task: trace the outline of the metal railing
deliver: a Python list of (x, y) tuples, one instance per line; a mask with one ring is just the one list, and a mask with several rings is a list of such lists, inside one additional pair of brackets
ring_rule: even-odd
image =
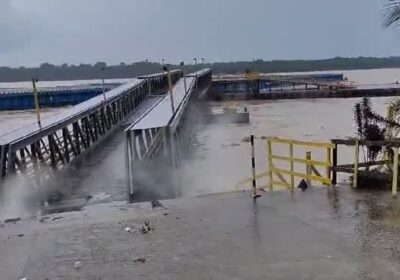
[[(332, 185), (331, 173), (332, 161), (332, 151), (335, 147), (335, 145), (331, 143), (310, 142), (287, 139), (283, 139), (271, 137), (265, 138), (268, 154), (268, 165), (269, 189), (272, 191), (275, 185), (279, 186), (283, 186), (293, 191), (295, 186), (295, 177), (307, 180), (307, 185), (311, 186), (313, 181), (329, 186)], [(310, 148), (323, 150), (325, 152), (325, 156), (324, 160), (312, 160), (312, 151), (306, 151), (304, 158), (295, 157), (295, 149), (300, 146)], [(273, 149), (273, 144), (286, 144), (288, 147), (288, 155), (284, 156), (274, 154)], [(276, 167), (274, 160), (288, 162), (290, 166), (289, 170)], [(295, 170), (294, 162), (295, 163), (305, 164), (305, 172)], [(317, 168), (317, 166), (325, 169), (325, 174), (323, 175)], [(290, 178), (290, 182), (283, 176), (287, 174)], [(278, 176), (279, 181), (274, 180), (274, 175)]]
[[(0, 136), (0, 185), (6, 177), (15, 174), (28, 175), (28, 178), (37, 177), (48, 178), (57, 170), (67, 165), (73, 160), (98, 143), (120, 126), (121, 122), (125, 120), (153, 91), (164, 89), (166, 84), (166, 73), (162, 72), (145, 80), (136, 80), (105, 93), (106, 99), (102, 96), (98, 96), (77, 105), (56, 116), (43, 120), (40, 127), (36, 124), (29, 125), (4, 135)], [(181, 72), (175, 72), (174, 77), (174, 82), (181, 77)]]
[[(333, 185), (332, 176), (332, 166), (336, 159), (336, 145), (331, 143), (327, 143), (307, 141), (303, 141), (262, 136), (263, 137), (255, 137), (252, 134), (250, 137), (251, 151), (252, 176), (240, 182), (236, 187), (238, 188), (242, 185), (252, 183), (253, 193), (253, 197), (258, 197), (257, 192), (257, 180), (265, 178), (267, 184), (258, 188), (265, 191), (265, 188), (272, 192), (278, 187), (282, 187), (293, 192), (295, 188), (296, 179), (305, 180), (308, 186), (311, 186), (313, 182), (328, 186)], [(267, 163), (266, 166), (266, 171), (260, 174), (256, 173), (256, 166), (255, 143), (254, 139), (260, 140), (265, 146)], [(276, 144), (283, 145), (286, 154), (278, 154), (275, 149)], [(311, 149), (319, 155), (323, 154), (323, 160), (314, 159)], [(278, 167), (279, 163), (290, 166), (288, 168), (282, 167)], [(304, 157), (298, 155), (300, 150), (304, 150)]]

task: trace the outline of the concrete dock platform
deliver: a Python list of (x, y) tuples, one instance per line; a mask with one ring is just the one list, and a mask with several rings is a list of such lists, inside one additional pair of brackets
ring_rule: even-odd
[(343, 187), (328, 189), (312, 189), (306, 192), (297, 192), (293, 195), (287, 192), (264, 193), (254, 202), (246, 192), (239, 192), (173, 200), (161, 201), (164, 207), (153, 209), (150, 203), (127, 205), (123, 201), (106, 204), (90, 205), (79, 211), (24, 219), (20, 221), (3, 223), (0, 228), (0, 279), (17, 279), (25, 277), (31, 280), (58, 279), (400, 279), (400, 201), (391, 199), (388, 193), (356, 192)]

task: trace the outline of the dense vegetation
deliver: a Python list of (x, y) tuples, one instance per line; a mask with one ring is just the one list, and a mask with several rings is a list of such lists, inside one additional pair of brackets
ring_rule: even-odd
[[(110, 78), (130, 78), (140, 75), (158, 72), (162, 69), (161, 65), (157, 63), (144, 61), (130, 64), (122, 63), (118, 65), (107, 66), (104, 62), (99, 62), (93, 65), (87, 64), (81, 64), (77, 66), (65, 64), (57, 66), (47, 63), (43, 63), (40, 67), (34, 68), (18, 67), (20, 68), (0, 67), (0, 82), (28, 81), (33, 77), (43, 80), (63, 80), (86, 79), (99, 79), (103, 77)], [(318, 60), (283, 60), (265, 61), (261, 60), (249, 61), (227, 62), (218, 62), (205, 65), (211, 67), (215, 73), (232, 73), (245, 72), (247, 69), (270, 73), (277, 72), (309, 71), (326, 70), (374, 69), (375, 68), (395, 68), (400, 67), (400, 57), (375, 58), (371, 57), (345, 58), (337, 57), (337, 58)], [(193, 71), (201, 66), (199, 63), (197, 66), (191, 65), (187, 66), (187, 71)], [(174, 65), (173, 69), (180, 66)]]

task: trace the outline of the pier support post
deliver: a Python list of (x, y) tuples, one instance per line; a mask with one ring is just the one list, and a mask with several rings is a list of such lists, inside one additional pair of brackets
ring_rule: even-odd
[(152, 144), (152, 140), (151, 133), (150, 129), (146, 129), (144, 130), (143, 131), (144, 136), (146, 143), (146, 150), (147, 152), (150, 148)]
[(290, 154), (290, 174), (291, 172), (290, 180), (291, 178), (290, 191), (293, 192), (294, 192), (294, 152), (293, 143), (291, 143), (289, 144)]
[(359, 157), (359, 140), (356, 140), (355, 145), (355, 152), (354, 165), (353, 182), (353, 188), (357, 188), (358, 186), (358, 175)]
[(252, 167), (252, 197), (255, 198), (259, 197), (259, 195), (257, 195), (256, 180), (256, 174), (255, 157), (255, 152), (254, 139), (254, 135), (251, 135), (250, 139), (251, 145), (251, 151), (252, 161), (251, 159)]
[(331, 172), (332, 178), (331, 176), (332, 185), (336, 185), (337, 183), (337, 173), (336, 169), (338, 161), (337, 151), (338, 147), (336, 143), (333, 145), (335, 145), (333, 149), (332, 150), (332, 174)]
[(147, 78), (148, 88), (148, 96), (150, 96), (152, 92), (151, 86), (151, 82), (152, 82), (150, 78)]
[(138, 133), (137, 138), (139, 147), (140, 159), (143, 159), (146, 152), (146, 148), (144, 138), (144, 131), (142, 130)]
[(311, 178), (310, 178), (312, 174), (311, 175), (312, 170), (310, 160), (311, 162), (312, 158), (311, 151), (307, 151), (306, 154), (306, 161), (307, 159), (306, 168), (306, 173), (307, 177), (306, 181), (308, 186), (311, 187), (312, 185)]
[(0, 180), (4, 177), (6, 176), (6, 163), (7, 157), (6, 159), (7, 151), (7, 146), (3, 145), (5, 146), (0, 146)]
[(127, 131), (127, 139), (125, 149), (125, 163), (126, 173), (127, 195), (127, 199), (128, 203), (132, 203), (133, 201), (133, 191), (134, 193), (133, 184), (133, 165), (135, 158), (135, 145), (134, 136), (135, 138), (134, 132), (130, 131)]
[(271, 140), (267, 140), (267, 144), (268, 158), (268, 168), (267, 173), (268, 171), (269, 179), (268, 186), (270, 191), (272, 192), (273, 190), (273, 170), (272, 153), (272, 145)]
[[(330, 178), (331, 180), (331, 172), (332, 160), (331, 156), (332, 158), (332, 150), (331, 148), (327, 148), (326, 154), (327, 160), (326, 174), (326, 178)], [(332, 180), (331, 181), (332, 183)]]
[(397, 147), (393, 149), (394, 153), (393, 171), (392, 188), (392, 195), (393, 197), (397, 197), (398, 180), (399, 156), (399, 148)]
[[(393, 110), (389, 107), (387, 110), (387, 119), (391, 121), (393, 121)], [(387, 136), (389, 140), (392, 140), (393, 138), (393, 127), (389, 126), (388, 130), (387, 131)]]

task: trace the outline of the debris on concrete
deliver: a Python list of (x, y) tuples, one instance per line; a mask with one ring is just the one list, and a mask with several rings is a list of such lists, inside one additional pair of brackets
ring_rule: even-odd
[(17, 279), (19, 280), (30, 280), (28, 278), (24, 277), (22, 278)]
[(140, 233), (144, 234), (149, 232), (155, 229), (154, 228), (154, 227), (150, 225), (150, 222), (146, 221), (145, 221), (142, 226), (141, 226), (139, 230), (140, 232)]
[(74, 268), (77, 270), (80, 270), (82, 266), (82, 263), (80, 261), (76, 261), (74, 264)]
[(304, 191), (309, 187), (307, 183), (304, 179), (302, 179), (299, 184), (298, 187), (300, 189), (303, 191)]
[(153, 209), (156, 208), (163, 208), (164, 206), (157, 200), (153, 201), (151, 201), (151, 205)]
[(59, 216), (55, 217), (51, 220), (54, 221), (60, 220), (63, 218)]
[(176, 257), (172, 258), (176, 261), (180, 261), (182, 259), (177, 257)]
[(129, 227), (125, 227), (125, 231), (130, 232), (128, 233), (132, 233), (132, 229)]
[(21, 221), (21, 218), (17, 217), (19, 218), (15, 218), (5, 219), (4, 222), (5, 224), (10, 223), (14, 223), (14, 224), (19, 221)]
[(163, 214), (164, 216), (168, 216), (170, 214), (168, 212), (164, 212)]
[(39, 221), (40, 222), (42, 223), (51, 218), (47, 216), (44, 216), (40, 218)]
[(138, 258), (133, 261), (136, 263), (145, 263), (146, 261), (146, 259), (142, 257)]
[(21, 237), (25, 236), (23, 235), (25, 234), (19, 234), (16, 236)]

